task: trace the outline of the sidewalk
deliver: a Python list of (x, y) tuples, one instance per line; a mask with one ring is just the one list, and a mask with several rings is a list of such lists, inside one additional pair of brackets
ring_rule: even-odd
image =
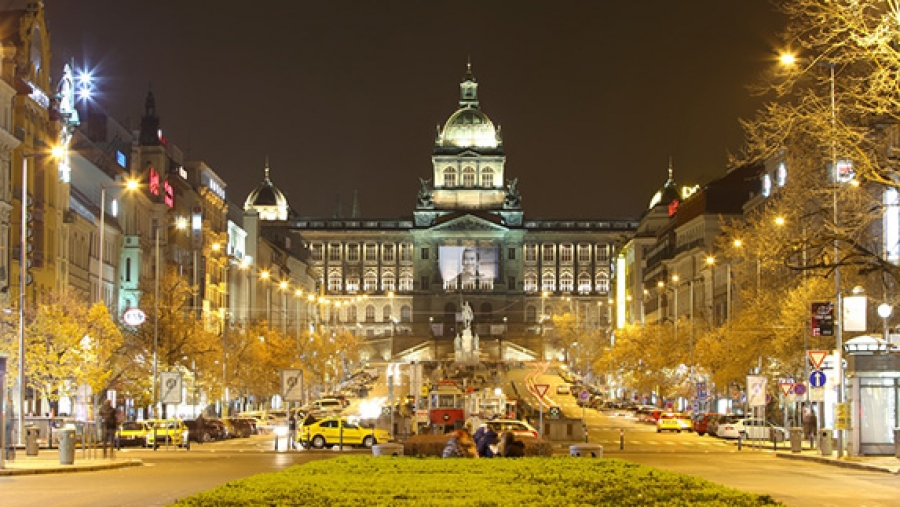
[[(106, 458), (98, 457), (93, 459), (85, 456), (80, 449), (75, 451), (74, 463), (70, 465), (64, 465), (60, 464), (58, 449), (41, 449), (37, 456), (26, 456), (25, 449), (18, 449), (16, 455), (16, 460), (3, 460), (3, 467), (0, 471), (0, 476), (68, 473), (77, 472), (93, 471), (144, 465), (141, 459), (128, 458), (118, 453), (116, 458)], [(102, 456), (102, 452), (95, 455)]]
[(841, 467), (884, 472), (894, 474), (900, 474), (900, 458), (893, 456), (851, 456), (845, 455), (838, 460), (834, 451), (828, 455), (822, 455), (819, 449), (811, 449), (805, 446), (798, 452), (791, 452), (789, 443), (786, 447), (779, 447), (775, 453), (776, 457), (824, 464)]

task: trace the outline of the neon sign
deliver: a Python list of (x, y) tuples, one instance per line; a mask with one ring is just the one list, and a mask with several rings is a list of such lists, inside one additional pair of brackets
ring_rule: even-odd
[(174, 189), (167, 179), (164, 183), (164, 193), (165, 191), (164, 200), (165, 203), (170, 209), (174, 207)]
[(150, 192), (154, 195), (159, 196), (160, 177), (155, 168), (151, 167), (150, 166), (149, 171), (148, 184)]

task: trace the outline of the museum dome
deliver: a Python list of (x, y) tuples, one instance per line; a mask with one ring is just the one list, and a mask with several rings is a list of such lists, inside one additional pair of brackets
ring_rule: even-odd
[(265, 169), (265, 174), (263, 182), (254, 190), (249, 194), (245, 202), (244, 210), (256, 210), (260, 215), (260, 219), (265, 220), (287, 220), (288, 202), (284, 195), (272, 182), (269, 175), (270, 169), (267, 161)]
[(468, 63), (466, 74), (460, 84), (460, 96), (459, 107), (444, 124), (443, 129), (439, 129), (436, 144), (441, 147), (454, 148), (496, 148), (502, 144), (499, 128), (495, 126), (485, 113), (480, 110), (480, 105), (477, 94), (478, 85), (471, 70), (471, 63)]

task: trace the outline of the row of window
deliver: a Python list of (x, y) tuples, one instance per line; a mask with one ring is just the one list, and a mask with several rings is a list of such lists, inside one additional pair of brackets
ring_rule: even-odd
[[(399, 250), (399, 261), (404, 262), (411, 262), (413, 254), (413, 244), (404, 242), (399, 244), (370, 242), (362, 244), (354, 243), (343, 244), (339, 243), (327, 243), (328, 260), (332, 262), (339, 262), (345, 260), (349, 262), (357, 262), (363, 259), (368, 262), (375, 262), (379, 260), (379, 247), (380, 249), (380, 260), (386, 262), (396, 262)], [(560, 263), (572, 263), (577, 252), (578, 262), (586, 263), (591, 262), (595, 248), (597, 262), (607, 262), (609, 258), (609, 245), (573, 244), (540, 244), (530, 243), (524, 245), (525, 262), (537, 262), (539, 249), (541, 262), (555, 262), (558, 256)], [(310, 247), (311, 261), (323, 261), (325, 257), (326, 244), (321, 243), (313, 243)], [(420, 259), (426, 260), (431, 256), (429, 247), (422, 247)], [(516, 248), (508, 248), (508, 259), (516, 259)]]
[[(453, 168), (445, 168), (442, 173), (444, 188), (456, 188), (458, 184), (457, 182), (460, 181), (463, 188), (473, 188), (476, 186), (477, 176), (476, 170), (471, 167), (465, 167), (459, 174), (461, 178), (457, 178), (458, 172)], [(489, 168), (485, 168), (481, 170), (481, 188), (494, 188), (495, 175), (493, 169)]]
[(590, 262), (592, 259), (592, 250), (596, 247), (596, 260), (599, 262), (607, 262), (609, 259), (609, 249), (608, 245), (599, 245), (581, 244), (575, 245), (566, 243), (558, 245), (552, 244), (528, 244), (524, 245), (526, 262), (537, 262), (538, 258), (538, 251), (540, 246), (540, 257), (542, 262), (555, 262), (558, 254), (559, 261), (563, 263), (572, 263), (577, 251), (578, 262)]
[[(557, 280), (555, 275), (552, 271), (543, 272), (543, 275), (539, 281), (537, 273), (526, 273), (524, 279), (524, 292), (537, 292), (540, 284), (540, 290), (545, 291), (554, 292), (558, 290), (562, 292), (575, 292), (575, 280), (572, 274), (567, 272), (562, 273), (559, 277), (557, 288)], [(598, 273), (593, 281), (590, 274), (586, 273), (582, 273), (578, 275), (577, 284), (578, 282), (577, 292), (586, 294), (595, 291), (601, 293), (609, 293), (609, 275), (604, 272)]]
[(382, 273), (380, 283), (377, 274), (373, 271), (366, 272), (361, 280), (359, 276), (355, 274), (349, 274), (345, 280), (340, 270), (332, 270), (328, 276), (327, 287), (330, 292), (340, 292), (344, 290), (349, 293), (387, 291), (394, 291), (396, 290), (405, 292), (413, 290), (413, 281), (412, 274), (407, 271), (400, 273), (399, 282), (392, 271), (386, 271)]
[[(379, 260), (379, 247), (380, 249), (380, 259), (385, 262), (395, 262), (399, 251), (399, 260), (406, 262), (412, 261), (413, 246), (409, 243), (401, 243), (397, 245), (390, 243), (379, 244), (373, 242), (364, 244), (350, 243), (345, 245), (340, 243), (331, 243), (327, 244), (328, 260), (334, 262), (341, 261), (345, 259), (349, 262), (357, 262), (363, 259), (367, 261), (374, 262)], [(311, 261), (324, 261), (326, 244), (314, 243), (310, 247)]]
[[(388, 323), (393, 322), (396, 317), (398, 321), (406, 323), (411, 322), (411, 307), (408, 305), (403, 305), (400, 309), (399, 316), (395, 315), (392, 306), (388, 305), (382, 306), (381, 321), (376, 321), (376, 306), (371, 304), (364, 307), (364, 320), (360, 321), (358, 318), (358, 311), (357, 306), (348, 304), (341, 307), (341, 310), (334, 310), (335, 316), (339, 323), (352, 323), (361, 322), (372, 323), (379, 322)], [(332, 315), (328, 315), (329, 320)]]

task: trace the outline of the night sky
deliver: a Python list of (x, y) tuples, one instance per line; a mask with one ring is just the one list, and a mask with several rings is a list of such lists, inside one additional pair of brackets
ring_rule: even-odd
[[(98, 105), (127, 126), (138, 126), (147, 91), (153, 89), (164, 135), (194, 160), (203, 160), (226, 181), (229, 200), (240, 204), (261, 181), (267, 157), (273, 180), (301, 216), (332, 216), (338, 194), (348, 217), (354, 189), (359, 191), (360, 215), (379, 219), (411, 215), (421, 178), (432, 178), (431, 157), (437, 124), (443, 124), (457, 106), (460, 80), (470, 59), (479, 88), (482, 109), (502, 130), (507, 159), (506, 178), (518, 177), (526, 218), (637, 218), (665, 179), (671, 156), (678, 184), (705, 182), (724, 173), (728, 154), (741, 148), (740, 118), (749, 118), (762, 102), (747, 90), (774, 62), (784, 18), (765, 0), (528, 1), (357, 1), (45, 0), (55, 69), (70, 59), (95, 70)], [(0, 0), (7, 9), (23, 2)]]

